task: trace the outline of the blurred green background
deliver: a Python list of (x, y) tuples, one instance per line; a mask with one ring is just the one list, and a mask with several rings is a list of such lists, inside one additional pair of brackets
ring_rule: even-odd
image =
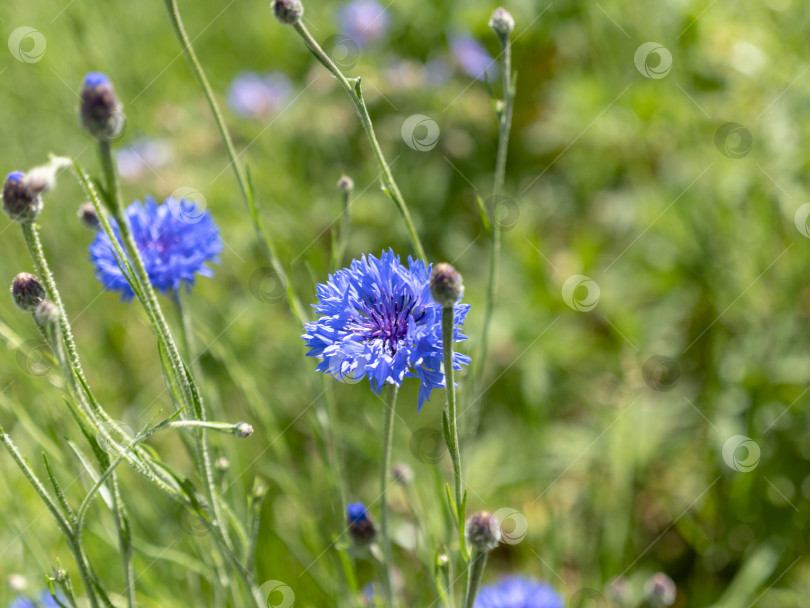
[[(508, 167), (500, 289), (493, 322), (481, 417), (476, 434), (467, 409), (473, 397), (462, 373), (463, 457), (470, 509), (512, 509), (516, 536), (492, 553), (485, 580), (520, 572), (545, 580), (569, 599), (590, 588), (609, 597), (608, 582), (621, 575), (636, 596), (652, 573), (663, 570), (677, 582), (679, 607), (807, 607), (810, 594), (810, 416), (807, 405), (810, 370), (807, 192), (810, 79), (807, 38), (810, 15), (797, 0), (643, 3), (521, 0), (506, 5), (517, 21), (513, 54), (519, 85)], [(353, 606), (333, 542), (344, 530), (341, 496), (326, 454), (324, 389), (299, 337), (301, 332), (264, 265), (209, 109), (175, 39), (162, 2), (12, 1), (0, 5), (0, 30), (6, 38), (23, 25), (39, 30), (48, 46), (32, 63), (0, 51), (0, 163), (3, 173), (42, 164), (50, 153), (72, 156), (98, 174), (94, 142), (78, 127), (77, 92), (87, 70), (110, 75), (126, 108), (127, 126), (119, 148), (145, 138), (162, 141), (171, 154), (123, 184), (126, 199), (163, 198), (183, 187), (200, 191), (227, 244), (213, 279), (200, 279), (189, 299), (207, 398), (215, 420), (249, 420), (258, 430), (250, 440), (212, 436), (216, 454), (231, 461), (222, 486), (239, 511), (256, 475), (270, 486), (260, 531), (257, 580), (280, 580), (295, 590), (297, 606)], [(305, 304), (329, 272), (330, 227), (341, 211), (335, 183), (344, 171), (356, 181), (349, 258), (390, 247), (407, 257), (410, 242), (395, 208), (378, 187), (376, 164), (348, 99), (292, 31), (276, 23), (265, 1), (181, 2), (186, 24), (251, 173), (264, 220)], [(463, 274), (470, 311), (462, 350), (474, 356), (480, 343), (490, 241), (475, 200), (491, 193), (497, 131), (488, 88), (458, 68), (448, 40), (466, 28), (494, 57), (498, 42), (487, 27), (492, 3), (396, 1), (387, 6), (390, 29), (362, 52), (349, 74), (362, 75), (370, 114), (432, 261), (451, 260)], [(44, 240), (95, 391), (112, 416), (137, 430), (169, 405), (152, 336), (139, 308), (101, 290), (87, 256), (92, 234), (75, 219), (83, 194), (65, 173), (40, 218)], [(42, 362), (37, 327), (7, 299), (1, 303), (0, 422), (41, 473), (40, 450), (49, 453), (71, 500), (77, 504), (91, 484), (65, 442), (80, 437), (65, 405), (61, 377)], [(135, 565), (140, 606), (218, 605), (198, 556), (210, 552), (211, 540), (135, 475), (121, 471), (137, 547)], [(441, 391), (417, 414), (415, 382), (406, 382), (400, 396), (393, 458), (414, 467), (414, 499), (398, 489), (390, 496), (407, 606), (431, 606), (430, 549), (422, 540), (412, 552), (414, 516), (438, 539), (446, 533), (440, 485), (450, 477), (450, 461), (419, 441), (440, 427)], [(7, 577), (24, 574), (32, 591), (61, 560), (72, 571), (72, 559), (50, 518), (6, 453), (0, 457), (0, 605), (17, 595)], [(383, 410), (365, 384), (334, 384), (337, 415), (329, 427), (346, 476), (347, 500), (376, 499)], [(286, 73), (294, 89), (282, 105), (258, 119), (238, 115), (226, 105), (225, 92), (238, 71)], [(112, 592), (122, 587), (112, 520), (99, 504), (84, 542)], [(18, 227), (1, 219), (3, 281), (31, 268)], [(414, 113), (434, 119), (441, 131), (437, 147), (422, 152), (405, 145), (400, 127)], [(335, 2), (308, 1), (305, 22), (321, 42), (338, 33)], [(165, 460), (190, 473), (193, 468), (177, 438), (166, 434), (150, 442)], [(424, 65), (446, 59), (451, 71), (440, 83), (425, 78)], [(640, 46), (652, 40), (672, 55), (668, 72), (666, 52), (633, 61)], [(591, 278), (566, 298), (562, 287), (573, 274)], [(360, 585), (375, 578), (369, 561), (357, 558)], [(592, 310), (573, 309), (597, 294)]]

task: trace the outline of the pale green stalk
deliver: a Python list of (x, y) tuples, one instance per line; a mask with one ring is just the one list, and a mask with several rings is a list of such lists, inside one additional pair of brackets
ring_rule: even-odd
[(386, 499), (388, 482), (391, 466), (392, 454), (393, 432), (396, 402), (399, 388), (390, 384), (387, 388), (388, 396), (384, 409), (383, 442), (383, 456), (381, 482), (381, 542), (383, 554), (383, 584), (388, 608), (393, 607), (393, 591), (391, 583), (391, 568), (392, 564), (391, 545), (388, 523), (388, 507)]
[(462, 474), (456, 407), (456, 395), (454, 379), (453, 357), (454, 311), (454, 306), (445, 306), (442, 312), (442, 332), (443, 354), (447, 407), (446, 411), (449, 434), (448, 448), (453, 466), (454, 474), (454, 497), (457, 510), (455, 517), (461, 528), (464, 524), (464, 517), (461, 511), (463, 503)]
[(468, 571), (468, 582), (465, 595), (464, 608), (474, 608), (475, 601), (482, 576), (485, 569), (488, 551), (476, 548), (473, 551)]

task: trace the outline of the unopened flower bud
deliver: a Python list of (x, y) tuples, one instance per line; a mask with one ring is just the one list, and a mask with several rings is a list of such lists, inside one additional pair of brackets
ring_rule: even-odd
[(500, 37), (508, 37), (513, 32), (515, 25), (514, 19), (508, 11), (502, 7), (498, 7), (493, 13), (489, 22), (489, 26), (496, 35)]
[(68, 578), (68, 574), (66, 570), (62, 568), (60, 568), (54, 571), (53, 578), (54, 582), (61, 584), (66, 582)]
[(354, 540), (359, 545), (366, 545), (370, 544), (376, 535), (376, 528), (367, 511), (365, 505), (361, 502), (347, 504), (347, 522), (350, 534)]
[(225, 457), (220, 457), (214, 462), (214, 466), (218, 471), (223, 472), (227, 471), (230, 467), (230, 461)]
[(95, 137), (100, 141), (107, 141), (119, 135), (123, 130), (125, 122), (122, 105), (108, 77), (103, 73), (90, 72), (85, 77), (81, 91), (80, 114), (82, 125)]
[(88, 228), (96, 230), (100, 227), (100, 222), (95, 207), (90, 201), (80, 206), (77, 214), (82, 224)]
[(303, 6), (300, 0), (272, 0), (272, 9), (275, 16), (281, 24), (294, 25), (300, 21), (304, 11)]
[(59, 311), (55, 304), (47, 300), (44, 300), (39, 303), (34, 313), (35, 322), (42, 327), (48, 327), (57, 323), (59, 319)]
[(20, 171), (15, 171), (7, 175), (3, 188), (3, 208), (12, 220), (22, 223), (34, 220), (40, 212), (43, 206), (41, 197), (29, 189), (25, 182), (25, 174)]
[(11, 291), (14, 303), (22, 310), (26, 312), (34, 312), (39, 304), (43, 301), (46, 296), (45, 289), (39, 281), (34, 275), (27, 273), (19, 273), (13, 280), (11, 287)]
[(677, 593), (675, 583), (669, 576), (661, 572), (657, 572), (647, 582), (645, 586), (645, 591), (648, 598), (653, 605), (657, 607), (667, 607), (672, 605), (675, 601)]
[(465, 527), (465, 535), (468, 543), (474, 548), (483, 551), (488, 551), (495, 548), (499, 544), (501, 536), (500, 531), (500, 525), (497, 519), (490, 513), (486, 511), (480, 511), (470, 516), (467, 521)]
[(431, 294), (434, 300), (445, 308), (453, 307), (456, 302), (463, 296), (464, 290), (462, 278), (453, 266), (447, 263), (438, 263), (433, 268), (430, 279), (430, 286)]
[(254, 428), (249, 423), (245, 422), (238, 422), (234, 428), (234, 432), (238, 437), (243, 438), (250, 437), (254, 432)]
[(404, 486), (409, 485), (414, 480), (414, 473), (411, 467), (404, 463), (395, 463), (392, 468), (392, 476), (394, 481)]
[(345, 193), (351, 192), (354, 188), (354, 181), (348, 176), (344, 175), (337, 181), (337, 187), (340, 192)]
[(254, 481), (252, 489), (252, 495), (255, 501), (263, 500), (266, 496), (269, 490), (268, 486), (260, 479), (256, 478)]

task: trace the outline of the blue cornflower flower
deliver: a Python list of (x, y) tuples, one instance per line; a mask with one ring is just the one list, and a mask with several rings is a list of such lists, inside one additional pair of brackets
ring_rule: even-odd
[[(316, 370), (334, 375), (339, 380), (358, 381), (367, 376), (374, 393), (379, 395), (385, 382), (399, 387), (405, 377), (417, 377), (421, 382), (418, 399), (418, 409), (428, 399), (433, 389), (445, 386), (445, 379), (441, 367), (443, 355), (441, 323), (442, 307), (432, 299), (429, 282), (431, 268), (422, 261), (409, 258), (407, 268), (400, 263), (399, 257), (390, 249), (378, 259), (372, 255), (365, 256), (329, 277), (327, 283), (317, 285), (318, 302), (314, 307), (320, 318), (305, 325), (305, 332), (302, 336), (310, 350), (307, 355), (322, 359)], [(456, 303), (454, 307), (455, 321), (454, 343), (467, 338), (459, 332), (470, 306)], [(469, 356), (454, 352), (454, 370), (470, 362)]]
[(387, 32), (389, 25), (389, 17), (385, 7), (374, 0), (355, 0), (343, 5), (338, 11), (338, 19), (343, 33), (350, 37), (361, 47), (365, 46), (381, 37)]
[[(42, 591), (37, 602), (28, 598), (20, 596), (12, 601), (8, 606), (8, 608), (59, 608), (59, 606), (48, 591)], [(60, 600), (63, 599), (60, 594)]]
[(229, 86), (227, 92), (227, 100), (230, 107), (241, 116), (253, 118), (262, 118), (279, 111), (293, 91), (293, 84), (285, 74), (276, 72), (263, 75), (250, 71), (240, 71)]
[[(180, 200), (169, 198), (161, 205), (157, 205), (153, 198), (147, 196), (143, 205), (137, 200), (126, 208), (126, 215), (152, 285), (163, 293), (179, 290), (183, 283), (189, 291), (197, 275), (212, 277), (214, 272), (205, 264), (209, 261), (217, 262), (223, 247), (218, 228), (207, 211), (198, 208), (195, 202), (187, 199)], [(134, 294), (119, 267), (110, 240), (105, 232), (100, 229), (90, 247), (91, 259), (96, 266), (96, 276), (107, 289), (120, 291), (124, 300), (130, 300)], [(115, 233), (120, 241), (117, 224), (111, 219)]]
[(547, 584), (524, 577), (508, 577), (494, 584), (482, 587), (474, 604), (475, 608), (565, 608), (562, 598)]
[(450, 44), (452, 52), (464, 73), (477, 80), (484, 80), (485, 75), (490, 82), (498, 78), (498, 68), (497, 63), (483, 46), (469, 34), (450, 34)]

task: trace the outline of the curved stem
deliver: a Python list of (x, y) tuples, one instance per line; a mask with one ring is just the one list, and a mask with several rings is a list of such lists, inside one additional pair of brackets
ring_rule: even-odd
[(395, 409), (398, 392), (398, 386), (388, 385), (388, 397), (384, 411), (383, 450), (383, 459), (381, 479), (381, 543), (383, 551), (383, 585), (386, 596), (386, 604), (389, 608), (393, 607), (393, 593), (390, 576), (392, 563), (391, 546), (388, 524), (388, 508), (386, 500), (386, 493), (391, 466), (392, 454), (393, 432)]
[(470, 433), (474, 434), (477, 428), (482, 400), (478, 392), (482, 383), (488, 352), (488, 343), (490, 323), (495, 303), (497, 292), (502, 233), (500, 222), (496, 216), (497, 207), (503, 192), (509, 141), (515, 97), (515, 87), (512, 79), (511, 56), (511, 42), (508, 36), (498, 36), (502, 51), (499, 63), (503, 88), (503, 98), (502, 105), (498, 111), (498, 143), (490, 219), (492, 234), (492, 246), (490, 254), (489, 279), (479, 355), (474, 376), (473, 400), (470, 417)]
[[(211, 110), (220, 135), (224, 144), (242, 196), (248, 208), (258, 242), (266, 259), (273, 269), (285, 281), (285, 286), (289, 285), (289, 278), (284, 267), (280, 261), (273, 240), (268, 237), (264, 229), (260, 215), (255, 205), (252, 188), (246, 174), (238, 161), (238, 155), (214, 94), (185, 29), (176, 0), (164, 0), (174, 30), (193, 72), (198, 80)], [(293, 313), (302, 324), (307, 321), (302, 305), (288, 288), (288, 301)]]
[(323, 50), (309, 32), (305, 25), (300, 21), (292, 26), (302, 38), (313, 55), (335, 76), (354, 104), (373, 151), (382, 174), (382, 181), (388, 195), (392, 198), (404, 220), (413, 247), (418, 257), (423, 260), (427, 259), (420, 239), (417, 233), (407, 206), (403, 197), (394, 179), (389, 166), (383, 154), (373, 128), (372, 122), (363, 98), (359, 78), (355, 80), (354, 87), (331, 59)]

